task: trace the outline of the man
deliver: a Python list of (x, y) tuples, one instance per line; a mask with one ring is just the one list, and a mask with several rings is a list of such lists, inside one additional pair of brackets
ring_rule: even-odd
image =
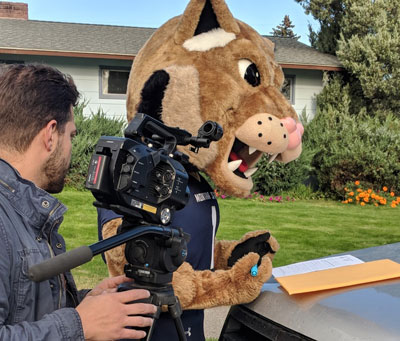
[(57, 231), (66, 208), (48, 193), (58, 193), (63, 189), (65, 176), (69, 167), (71, 154), (71, 142), (76, 133), (73, 115), (73, 107), (77, 101), (79, 94), (71, 78), (52, 68), (42, 65), (13, 65), (0, 72), (0, 340), (108, 340), (126, 338), (139, 339), (145, 337), (145, 332), (134, 328), (150, 326), (153, 319), (141, 315), (154, 314), (157, 308), (150, 304), (139, 303), (127, 304), (132, 301), (149, 297), (149, 291), (143, 290), (115, 291), (118, 285), (129, 280), (125, 275), (104, 280), (90, 292), (77, 290), (72, 276), (69, 272), (40, 283), (31, 282), (27, 275), (29, 266), (66, 251), (64, 241)]

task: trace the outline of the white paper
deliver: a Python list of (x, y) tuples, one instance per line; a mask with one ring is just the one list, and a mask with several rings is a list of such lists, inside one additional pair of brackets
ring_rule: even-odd
[(313, 260), (302, 262), (292, 264), (275, 268), (273, 268), (272, 273), (275, 278), (280, 277), (293, 275), (328, 269), (351, 265), (357, 264), (364, 263), (363, 261), (351, 255), (342, 255), (328, 258)]

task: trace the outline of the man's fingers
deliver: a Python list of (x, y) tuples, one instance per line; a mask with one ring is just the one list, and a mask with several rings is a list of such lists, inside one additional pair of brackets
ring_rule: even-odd
[(132, 279), (124, 275), (119, 275), (121, 276), (111, 277), (110, 280), (111, 282), (113, 287), (116, 287), (121, 284), (127, 282), (132, 282)]
[(120, 339), (142, 339), (146, 337), (146, 332), (144, 331), (132, 329), (125, 328), (123, 332), (121, 334)]
[(126, 326), (129, 327), (148, 327), (152, 325), (153, 323), (153, 319), (148, 317), (140, 316), (128, 316), (125, 321), (126, 321)]
[(127, 305), (126, 309), (127, 315), (143, 315), (150, 314), (152, 315), (156, 313), (157, 309), (155, 305), (144, 303), (132, 303)]
[(118, 295), (119, 301), (123, 303), (127, 303), (135, 300), (144, 299), (150, 297), (150, 293), (148, 290), (142, 289), (136, 289), (134, 290), (128, 290), (120, 292), (115, 293), (115, 295)]

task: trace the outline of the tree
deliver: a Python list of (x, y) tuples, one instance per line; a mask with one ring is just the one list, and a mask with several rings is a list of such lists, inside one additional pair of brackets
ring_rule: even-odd
[(317, 33), (310, 28), (310, 43), (320, 51), (337, 55), (346, 70), (343, 79), (343, 86), (350, 83), (352, 95), (351, 102), (354, 113), (367, 112), (372, 115), (386, 114), (391, 112), (400, 116), (400, 96), (398, 95), (400, 86), (400, 0), (294, 0), (302, 5), (307, 14), (312, 14), (320, 24), (320, 29)]
[(310, 14), (319, 22), (320, 26), (319, 32), (314, 31), (309, 24), (310, 40), (311, 45), (320, 51), (325, 53), (336, 54), (337, 46), (337, 41), (340, 35), (340, 29), (342, 20), (345, 13), (346, 6), (344, 0), (294, 0), (298, 3), (302, 5), (307, 15)]
[(301, 37), (299, 36), (293, 32), (293, 28), (296, 26), (292, 24), (292, 23), (288, 15), (285, 15), (281, 25), (279, 25), (275, 28), (273, 28), (271, 34), (274, 36), (283, 37), (287, 37), (292, 38), (297, 40)]
[(341, 30), (338, 42), (337, 56), (349, 73), (353, 75), (359, 80), (365, 97), (369, 102), (370, 110), (385, 114), (389, 112), (400, 114), (400, 13), (400, 0), (377, 0), (373, 1), (357, 0), (347, 1), (348, 5), (347, 12), (341, 22)]

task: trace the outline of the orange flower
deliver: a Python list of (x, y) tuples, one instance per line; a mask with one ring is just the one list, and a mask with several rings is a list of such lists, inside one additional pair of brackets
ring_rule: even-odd
[(355, 186), (356, 184), (358, 186), (360, 183), (360, 181), (356, 180), (355, 182)]
[(389, 189), (385, 186), (383, 188), (384, 193), (385, 192)]
[(361, 202), (361, 206), (365, 206), (365, 203), (363, 202)]
[(363, 202), (369, 202), (369, 198), (367, 197), (366, 196), (363, 200), (365, 201)]
[(380, 205), (378, 203), (374, 203), (374, 206), (378, 207)]
[(394, 204), (393, 202), (391, 205), (392, 208), (395, 208), (396, 206), (395, 202)]
[(350, 198), (346, 201), (351, 202), (354, 200), (351, 198)]
[(394, 192), (390, 192), (390, 196), (393, 197), (395, 196), (395, 193)]
[(362, 189), (358, 188), (357, 191), (358, 192), (362, 192)]
[(354, 192), (350, 192), (349, 195), (349, 196), (353, 196), (354, 194)]
[(356, 200), (359, 201), (360, 200), (359, 196), (356, 196)]
[(368, 189), (367, 192), (370, 193), (372, 192), (372, 189)]

